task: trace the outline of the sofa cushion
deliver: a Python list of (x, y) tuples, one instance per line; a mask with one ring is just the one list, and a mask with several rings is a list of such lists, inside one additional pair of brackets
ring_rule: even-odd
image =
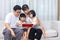
[(57, 35), (57, 31), (52, 29), (48, 29), (50, 30), (46, 30), (46, 33), (48, 37), (56, 37)]
[[(50, 28), (52, 27), (51, 25), (51, 21), (43, 21), (43, 24), (46, 29), (47, 29), (46, 32), (46, 33), (48, 37), (52, 37), (57, 36), (57, 31)], [(4, 24), (3, 21), (0, 21), (0, 37), (4, 38), (3, 37), (3, 34), (2, 33), (4, 28)], [(54, 27), (54, 25), (52, 23), (53, 27)]]
[(51, 21), (42, 21), (42, 24), (46, 31), (47, 30), (51, 29)]

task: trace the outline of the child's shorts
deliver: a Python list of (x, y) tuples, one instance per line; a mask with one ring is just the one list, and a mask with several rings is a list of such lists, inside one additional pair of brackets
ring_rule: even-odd
[(27, 32), (28, 29), (24, 28), (23, 31), (26, 32)]

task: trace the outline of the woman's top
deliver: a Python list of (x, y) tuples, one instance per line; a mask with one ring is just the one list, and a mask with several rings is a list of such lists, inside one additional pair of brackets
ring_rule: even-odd
[(37, 17), (34, 17), (32, 20), (30, 17), (30, 22), (34, 25), (36, 25), (36, 26), (32, 27), (34, 28), (39, 29), (42, 27), (39, 25), (37, 25), (35, 24), (37, 24), (36, 19), (37, 21)]

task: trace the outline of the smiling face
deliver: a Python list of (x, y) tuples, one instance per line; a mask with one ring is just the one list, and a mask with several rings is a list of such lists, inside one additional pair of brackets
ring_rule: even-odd
[(22, 9), (27, 16), (29, 12), (29, 8), (27, 4), (24, 4), (22, 7)]
[(15, 16), (19, 16), (21, 12), (21, 7), (19, 5), (15, 5), (13, 8), (14, 14)]
[(32, 15), (30, 11), (29, 16), (31, 18), (33, 18), (33, 13)]
[(21, 12), (21, 10), (17, 10), (13, 12), (15, 13), (14, 14), (17, 16), (19, 16)]
[(25, 12), (23, 13), (28, 14), (29, 13), (29, 9), (27, 9), (23, 11)]
[(22, 21), (25, 21), (27, 19), (24, 17), (20, 17), (21, 22)]
[(26, 15), (23, 13), (21, 13), (19, 19), (19, 20), (24, 21), (26, 20)]
[(36, 16), (36, 14), (34, 10), (30, 10), (29, 13), (29, 17), (32, 18)]

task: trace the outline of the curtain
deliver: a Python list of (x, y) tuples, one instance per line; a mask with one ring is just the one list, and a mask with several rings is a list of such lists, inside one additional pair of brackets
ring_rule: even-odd
[(0, 20), (4, 20), (6, 15), (7, 14), (12, 11), (13, 11), (13, 7), (16, 5), (18, 5), (23, 6), (21, 5), (26, 4), (30, 7), (30, 11), (32, 9), (36, 11), (36, 15), (38, 16), (40, 20), (48, 20), (52, 21), (57, 20), (58, 16), (57, 10), (58, 12), (57, 7), (58, 9), (57, 4), (58, 6), (57, 1), (59, 0), (0, 0)]

